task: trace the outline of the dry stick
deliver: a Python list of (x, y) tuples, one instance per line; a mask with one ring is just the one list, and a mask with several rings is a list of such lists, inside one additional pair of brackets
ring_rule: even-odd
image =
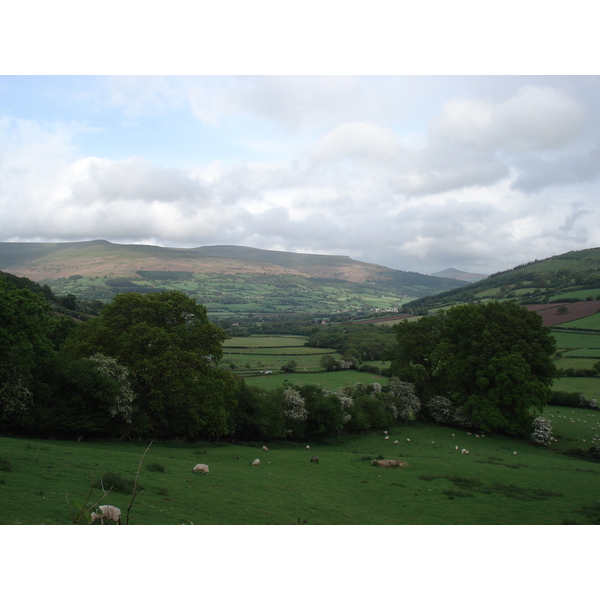
[[(77, 524), (87, 506), (87, 504), (93, 492), (93, 476), (90, 485), (90, 489), (87, 497), (78, 512), (76, 516), (72, 519), (71, 524)], [(102, 490), (104, 491), (104, 495), (94, 504), (88, 509), (90, 511), (96, 507), (110, 492), (112, 490), (113, 486), (110, 487), (108, 491), (105, 491), (102, 483)], [(74, 511), (75, 509), (69, 501), (68, 499), (70, 491), (66, 491), (66, 502)]]
[(126, 524), (129, 525), (130, 511), (132, 506), (137, 495), (137, 484), (140, 472), (141, 467), (146, 454), (153, 442), (152, 440), (144, 452), (139, 463), (134, 483), (134, 487), (131, 502), (127, 510)]

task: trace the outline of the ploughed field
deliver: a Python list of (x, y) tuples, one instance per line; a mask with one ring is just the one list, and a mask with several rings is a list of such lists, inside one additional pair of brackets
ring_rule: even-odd
[[(587, 450), (600, 435), (600, 411), (548, 407), (544, 413), (552, 422), (558, 442), (545, 449), (517, 439), (496, 435), (479, 436), (461, 429), (416, 423), (390, 428), (388, 441), (382, 431), (347, 437), (333, 445), (294, 443), (268, 443), (269, 451), (261, 450), (262, 443), (152, 443), (143, 461), (138, 482), (140, 490), (130, 511), (130, 524), (287, 524), (309, 524), (600, 524), (600, 463), (565, 455), (564, 451)], [(113, 491), (103, 499), (101, 489), (91, 487), (91, 482), (110, 471), (133, 481), (147, 444), (78, 442), (19, 439), (0, 437), (0, 492), (3, 502), (0, 524), (69, 524), (80, 502), (118, 505), (125, 519), (132, 495)], [(372, 461), (382, 459), (409, 463), (403, 469), (373, 466)], [(192, 468), (200, 462), (209, 465), (210, 475), (192, 473)], [(320, 458), (318, 464), (309, 461), (314, 454)], [(258, 457), (261, 465), (251, 466)]]

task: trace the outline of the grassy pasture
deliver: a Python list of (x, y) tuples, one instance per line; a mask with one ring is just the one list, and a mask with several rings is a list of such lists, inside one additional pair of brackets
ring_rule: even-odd
[(584, 395), (588, 399), (596, 399), (600, 400), (600, 378), (596, 377), (564, 377), (554, 381), (552, 389), (557, 391), (578, 392)]
[(233, 337), (226, 340), (223, 344), (223, 349), (232, 348), (276, 348), (303, 347), (307, 339), (305, 336), (282, 335), (280, 336), (264, 336), (254, 335), (249, 337)]
[(273, 389), (281, 386), (285, 383), (291, 383), (300, 385), (307, 384), (319, 385), (325, 388), (333, 390), (343, 386), (360, 382), (366, 385), (377, 382), (384, 384), (388, 383), (389, 379), (385, 377), (365, 372), (360, 372), (353, 370), (327, 372), (323, 371), (318, 373), (310, 372), (305, 373), (301, 371), (293, 373), (275, 373), (271, 375), (251, 377), (245, 380), (248, 385), (255, 386), (264, 389)]
[(568, 326), (579, 328), (588, 329), (596, 329), (600, 331), (600, 313), (595, 313), (595, 314), (568, 322)]
[[(131, 512), (131, 524), (271, 524), (290, 525), (306, 519), (308, 524), (528, 524), (595, 523), (600, 517), (598, 495), (600, 480), (600, 463), (585, 461), (503, 436), (476, 437), (458, 429), (421, 424), (391, 428), (389, 441), (381, 432), (346, 438), (337, 445), (321, 446), (313, 443), (309, 452), (300, 443), (269, 444), (269, 453), (260, 450), (261, 442), (251, 445), (153, 444), (146, 456), (138, 483), (145, 488), (136, 499)], [(64, 498), (68, 491), (70, 501), (84, 501), (88, 494), (91, 478), (112, 471), (133, 479), (146, 445), (139, 444), (48, 441), (0, 438), (0, 456), (11, 469), (0, 472), (0, 492), (4, 501), (0, 524), (69, 524), (72, 513)], [(574, 416), (589, 423), (556, 418), (557, 449), (567, 444), (580, 447), (590, 446), (580, 441), (587, 426), (597, 426), (599, 412), (583, 411)], [(381, 456), (408, 462), (407, 468), (372, 467), (371, 461)], [(119, 506), (125, 515), (131, 496), (112, 492), (102, 502)], [(210, 466), (209, 476), (192, 473), (192, 467), (202, 461)], [(101, 490), (93, 489), (92, 503), (100, 499)], [(164, 466), (164, 472), (147, 468), (152, 464)], [(320, 456), (318, 465), (308, 461), (313, 454)], [(250, 466), (255, 457), (262, 460), (258, 467)], [(459, 453), (462, 447), (469, 449), (469, 456)]]

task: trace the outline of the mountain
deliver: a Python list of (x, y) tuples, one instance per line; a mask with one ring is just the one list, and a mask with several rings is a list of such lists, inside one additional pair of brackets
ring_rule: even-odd
[(453, 268), (449, 268), (442, 271), (430, 274), (433, 276), (456, 279), (463, 281), (472, 282), (478, 281), (486, 278), (488, 275), (472, 273), (461, 271)]
[(347, 256), (308, 254), (263, 250), (240, 246), (205, 246), (189, 249), (169, 248), (147, 245), (116, 244), (103, 240), (81, 242), (55, 243), (22, 243), (0, 242), (0, 270), (50, 286), (56, 294), (73, 294), (80, 298), (106, 300), (121, 292), (134, 291), (148, 292), (164, 289), (180, 289), (195, 297), (211, 310), (226, 313), (329, 312), (333, 311), (396, 310), (404, 299), (433, 294), (467, 285), (459, 280), (396, 270), (379, 265), (354, 260)]
[(506, 271), (497, 273), (459, 289), (445, 291), (429, 297), (423, 297), (410, 302), (405, 306), (421, 313), (466, 302), (490, 299), (509, 299), (525, 305), (575, 301), (592, 301), (600, 297), (600, 247), (585, 250), (573, 251), (541, 260), (535, 260)]

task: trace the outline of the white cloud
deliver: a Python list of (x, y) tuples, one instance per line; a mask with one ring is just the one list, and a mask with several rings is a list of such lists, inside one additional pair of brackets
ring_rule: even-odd
[[(102, 239), (184, 246), (228, 243), (266, 248), (341, 254), (406, 270), (433, 272), (450, 266), (488, 272), (600, 242), (600, 224), (596, 201), (600, 187), (600, 119), (596, 113), (597, 83), (575, 79), (527, 80), (464, 80), (421, 78), (227, 77), (223, 78), (122, 78), (94, 81), (94, 90), (104, 89), (84, 122), (0, 116), (0, 240)], [(190, 137), (172, 139), (174, 157), (189, 152), (192, 168), (150, 158), (146, 145), (155, 127), (158, 132), (183, 132)], [(96, 138), (126, 140), (136, 152), (82, 152), (81, 139), (93, 149)], [(133, 136), (123, 134), (122, 121), (136, 119), (143, 125)], [(95, 121), (95, 116), (117, 113), (117, 122)], [(107, 129), (104, 136), (89, 135), (101, 125)]]

